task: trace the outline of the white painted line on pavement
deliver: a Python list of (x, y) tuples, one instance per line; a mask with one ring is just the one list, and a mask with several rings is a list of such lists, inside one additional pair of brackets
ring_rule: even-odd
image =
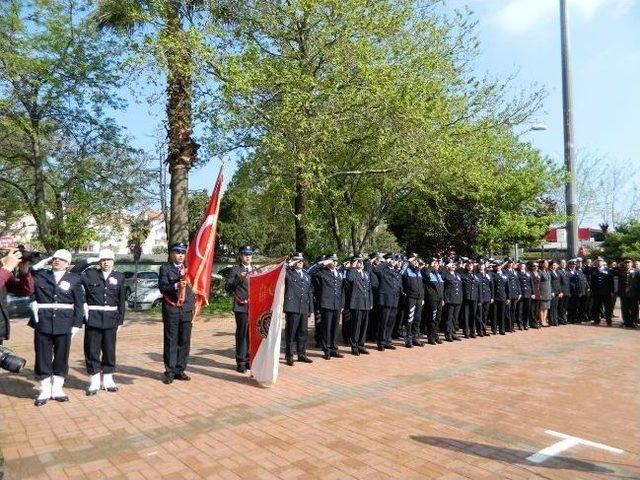
[(527, 460), (533, 463), (541, 463), (552, 457), (577, 445), (584, 445), (618, 454), (623, 453), (623, 450), (603, 444), (572, 436), (551, 430), (546, 430), (545, 433), (564, 439), (550, 446), (543, 449), (528, 457)]

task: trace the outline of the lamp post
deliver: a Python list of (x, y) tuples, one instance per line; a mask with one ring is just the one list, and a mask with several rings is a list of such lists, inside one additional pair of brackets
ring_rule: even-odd
[(574, 159), (573, 130), (572, 107), (571, 76), (569, 52), (566, 0), (559, 0), (560, 6), (561, 50), (562, 74), (563, 108), (564, 142), (564, 158), (567, 177), (565, 185), (566, 224), (567, 242), (567, 257), (572, 258), (577, 254), (578, 227), (576, 221), (576, 205)]

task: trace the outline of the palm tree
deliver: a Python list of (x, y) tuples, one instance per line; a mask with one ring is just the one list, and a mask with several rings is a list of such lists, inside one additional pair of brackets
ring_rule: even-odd
[(192, 116), (194, 59), (185, 25), (191, 18), (196, 8), (205, 6), (206, 0), (99, 0), (93, 16), (100, 28), (114, 31), (119, 34), (131, 36), (138, 31), (150, 32), (157, 53), (156, 57), (167, 73), (167, 101), (166, 108), (168, 127), (168, 143), (167, 162), (171, 176), (170, 186), (171, 194), (171, 202), (169, 242), (188, 242), (188, 172), (196, 162), (198, 145), (192, 138), (193, 121)]

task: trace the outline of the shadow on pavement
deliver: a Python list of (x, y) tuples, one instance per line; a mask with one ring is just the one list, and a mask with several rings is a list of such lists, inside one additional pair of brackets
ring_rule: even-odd
[[(37, 397), (38, 391), (32, 382), (16, 376), (2, 373), (0, 376), (0, 394), (18, 398), (27, 398), (32, 399)], [(0, 478), (2, 478), (1, 474)]]
[(413, 435), (409, 437), (416, 441), (441, 448), (447, 449), (498, 461), (532, 467), (533, 466), (546, 468), (567, 469), (584, 472), (610, 474), (615, 471), (592, 463), (563, 456), (553, 457), (542, 463), (533, 463), (526, 459), (535, 452), (533, 452), (505, 447), (498, 447), (486, 444), (444, 437), (427, 436), (419, 435)]

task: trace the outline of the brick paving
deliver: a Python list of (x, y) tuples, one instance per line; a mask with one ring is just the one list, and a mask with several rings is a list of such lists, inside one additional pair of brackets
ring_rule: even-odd
[[(234, 372), (232, 317), (216, 318), (194, 325), (190, 366), (191, 381), (162, 385), (162, 325), (159, 320), (136, 314), (120, 333), (118, 351), (120, 392), (86, 397), (81, 332), (72, 345), (70, 378), (65, 386), (71, 402), (51, 402), (38, 409), (32, 403), (37, 393), (30, 369), (17, 376), (0, 371), (0, 447), (5, 459), (5, 478), (140, 478), (318, 478), (567, 479), (640, 479), (640, 331), (582, 325), (571, 325), (420, 348), (375, 352), (370, 355), (325, 361), (312, 349), (313, 364), (282, 365), (277, 386), (269, 389), (258, 387), (248, 376)], [(531, 463), (526, 457), (559, 441), (544, 431), (553, 430), (625, 450), (621, 455), (579, 445), (542, 464)], [(32, 331), (21, 321), (14, 323), (11, 348), (33, 365)]]

